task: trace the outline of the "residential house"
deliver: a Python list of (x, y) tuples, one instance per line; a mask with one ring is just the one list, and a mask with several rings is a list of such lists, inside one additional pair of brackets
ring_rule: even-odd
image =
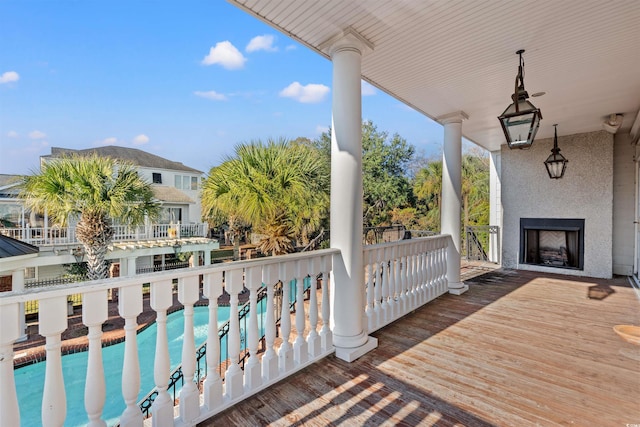
[[(208, 238), (208, 225), (201, 222), (201, 206), (199, 193), (203, 172), (184, 165), (138, 149), (112, 146), (78, 150), (53, 147), (50, 154), (41, 157), (41, 165), (65, 155), (75, 154), (82, 156), (94, 154), (131, 162), (136, 166), (139, 174), (150, 182), (156, 199), (161, 203), (161, 213), (157, 220), (135, 228), (116, 224), (113, 242), (106, 257), (113, 265), (112, 272), (118, 275), (154, 271), (188, 265), (186, 261), (176, 262), (177, 252), (195, 254), (193, 262), (197, 264), (210, 262), (210, 251), (219, 248), (218, 241)], [(40, 249), (39, 256), (25, 262), (27, 285), (45, 282), (55, 282), (67, 274), (65, 266), (82, 260), (82, 251), (74, 235), (74, 223), (63, 229), (51, 224), (47, 216), (26, 211), (23, 204), (18, 198), (18, 185), (20, 176), (0, 175), (0, 233), (37, 245)]]

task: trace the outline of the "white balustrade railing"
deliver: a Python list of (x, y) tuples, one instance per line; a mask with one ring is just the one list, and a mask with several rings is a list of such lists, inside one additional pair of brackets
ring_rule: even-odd
[[(20, 303), (37, 300), (40, 308), (39, 333), (46, 337), (46, 371), (42, 404), (42, 425), (62, 425), (68, 413), (61, 359), (61, 335), (67, 328), (67, 296), (81, 292), (83, 296), (83, 322), (89, 329), (89, 354), (84, 404), (91, 426), (104, 425), (101, 419), (105, 401), (114, 401), (114, 396), (106, 398), (104, 390), (105, 375), (113, 375), (103, 369), (100, 341), (102, 324), (107, 320), (108, 292), (113, 289), (118, 289), (118, 315), (126, 320), (121, 395), (118, 400), (125, 402), (126, 407), (120, 417), (120, 426), (142, 426), (144, 421), (137, 400), (140, 392), (142, 370), (151, 370), (158, 395), (151, 408), (153, 426), (194, 425), (333, 352), (334, 348), (328, 332), (320, 346), (314, 334), (303, 336), (306, 319), (297, 315), (295, 331), (291, 327), (288, 299), (283, 300), (283, 323), (287, 338), (281, 346), (274, 346), (276, 333), (274, 287), (280, 282), (287, 284), (312, 276), (322, 273), (325, 278), (329, 278), (334, 256), (340, 256), (337, 249), (318, 251), (148, 274), (144, 275), (31, 289), (20, 292), (7, 292), (0, 300), (0, 319), (2, 326), (0, 337), (0, 426), (18, 426), (20, 417), (13, 371), (13, 343), (20, 335), (18, 317)], [(183, 305), (184, 329), (181, 363), (185, 381), (179, 396), (177, 410), (167, 391), (170, 368), (166, 326), (167, 312), (172, 303), (173, 282), (178, 279), (178, 299)], [(201, 402), (199, 387), (193, 380), (196, 368), (193, 315), (194, 305), (200, 298), (201, 279), (205, 298), (209, 298), (209, 321), (207, 361), (209, 375), (202, 385), (204, 396)], [(150, 283), (150, 307), (157, 315), (155, 360), (153, 366), (142, 366), (139, 361), (139, 349), (136, 338), (137, 318), (143, 308), (143, 283)], [(230, 296), (230, 324), (227, 349), (230, 362), (223, 381), (218, 374), (219, 356), (217, 300), (225, 290)], [(251, 307), (247, 346), (250, 356), (244, 370), (240, 367), (241, 345), (241, 330), (238, 323), (239, 294), (248, 289)], [(257, 352), (259, 338), (263, 334), (258, 329), (256, 295), (263, 286), (267, 286), (268, 296), (264, 334), (270, 347), (261, 360)], [(321, 306), (309, 309), (315, 313), (323, 313), (322, 323), (329, 324), (328, 282), (324, 280)], [(297, 351), (294, 359), (290, 338), (295, 338)], [(313, 354), (309, 351), (308, 340), (314, 341)], [(278, 369), (278, 359), (282, 364), (282, 369)]]
[[(180, 238), (201, 237), (208, 237), (208, 224), (204, 223), (197, 223), (193, 224), (157, 224), (133, 226), (119, 225), (113, 225), (114, 234), (112, 238), (112, 242), (118, 242)], [(78, 243), (75, 233), (75, 227), (69, 226), (64, 228), (56, 227), (33, 227), (27, 226), (22, 228), (0, 228), (0, 234), (37, 246), (47, 246), (73, 244)]]
[(407, 314), (448, 291), (446, 275), (446, 250), (451, 238), (446, 234), (432, 237), (404, 240), (396, 242), (365, 246), (363, 255), (366, 283), (366, 296), (364, 309), (367, 319), (368, 333), (373, 332)]
[[(102, 414), (106, 401), (124, 400), (126, 407), (120, 417), (120, 426), (142, 426), (144, 421), (136, 400), (141, 390), (141, 371), (151, 371), (158, 394), (151, 408), (153, 426), (193, 425), (210, 417), (334, 352), (330, 322), (330, 272), (335, 258), (342, 256), (337, 248), (316, 251), (104, 280), (31, 289), (5, 293), (0, 300), (0, 427), (13, 427), (21, 424), (13, 368), (13, 344), (23, 333), (19, 329), (19, 305), (28, 301), (39, 301), (39, 333), (46, 337), (46, 368), (42, 406), (42, 425), (62, 425), (66, 417), (67, 407), (61, 359), (61, 335), (67, 328), (67, 296), (83, 293), (82, 319), (88, 330), (88, 357), (84, 403), (90, 426), (103, 426)], [(376, 330), (446, 292), (446, 249), (451, 236), (436, 236), (365, 247), (363, 256), (366, 275), (366, 304), (362, 309), (368, 320), (368, 333)], [(108, 296), (114, 288), (118, 290), (118, 314), (126, 321), (121, 396), (105, 396), (105, 374), (102, 362), (101, 329), (107, 318)], [(167, 332), (167, 311), (173, 302), (173, 288), (175, 279), (178, 283), (178, 299), (184, 306), (184, 335), (181, 361), (185, 381), (176, 406), (167, 391), (170, 368)], [(157, 314), (156, 346), (153, 366), (141, 366), (136, 336), (137, 318), (143, 308), (143, 286), (150, 282), (150, 306)], [(200, 300), (200, 283), (204, 297), (208, 299), (207, 376), (201, 386), (193, 381), (196, 368), (193, 317), (195, 302)], [(223, 379), (219, 374), (220, 360), (218, 329), (218, 299), (225, 291), (230, 295), (230, 315), (227, 356), (230, 360)], [(249, 291), (250, 317), (248, 323), (246, 350), (243, 346), (238, 319), (239, 293)], [(293, 326), (287, 298), (283, 298), (280, 329), (277, 334), (275, 288), (280, 282), (284, 296), (295, 294), (297, 299)], [(262, 332), (258, 330), (256, 294), (266, 286), (267, 304)], [(307, 304), (302, 304), (305, 277), (315, 278), (319, 273), (324, 278), (317, 296), (314, 279)], [(263, 333), (265, 344), (265, 352), (258, 355), (258, 342)], [(238, 361), (245, 352), (250, 354), (243, 371)], [(340, 286), (335, 284), (336, 298), (339, 298)]]

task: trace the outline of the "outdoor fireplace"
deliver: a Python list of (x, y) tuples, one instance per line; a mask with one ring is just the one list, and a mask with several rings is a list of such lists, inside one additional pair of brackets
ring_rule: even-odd
[(524, 264), (582, 270), (584, 263), (584, 219), (529, 218), (520, 218), (520, 262)]

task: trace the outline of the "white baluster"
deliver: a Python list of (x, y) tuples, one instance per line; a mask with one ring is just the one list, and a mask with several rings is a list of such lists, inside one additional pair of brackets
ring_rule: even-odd
[(137, 327), (136, 318), (142, 311), (142, 284), (138, 285), (119, 288), (119, 294), (118, 303), (119, 315), (125, 319), (125, 341), (124, 356), (122, 376), (122, 392), (126, 407), (120, 419), (120, 426), (125, 427), (135, 427), (142, 426), (143, 422), (143, 415), (137, 403), (137, 397), (140, 390), (140, 369), (138, 356), (137, 339)]
[(42, 425), (45, 427), (62, 426), (66, 417), (66, 398), (61, 359), (61, 334), (67, 327), (67, 296), (61, 296), (39, 301), (39, 334), (46, 338), (46, 357), (45, 376), (42, 406)]
[(267, 287), (267, 298), (265, 322), (265, 337), (266, 351), (262, 358), (262, 375), (264, 381), (270, 381), (274, 379), (278, 376), (278, 359), (274, 348), (274, 344), (276, 336), (275, 309), (274, 287), (277, 275), (277, 265), (271, 264), (263, 268), (262, 275), (263, 273), (262, 281)]
[(250, 267), (245, 270), (245, 276), (246, 286), (250, 292), (250, 301), (249, 322), (247, 334), (248, 348), (250, 355), (244, 369), (244, 384), (247, 391), (253, 390), (262, 384), (261, 377), (261, 366), (258, 357), (259, 331), (258, 328), (258, 310), (257, 297), (262, 284), (262, 268), (258, 266), (256, 267)]
[(307, 271), (308, 261), (298, 261), (295, 263), (296, 291), (296, 301), (295, 305), (296, 309), (295, 322), (297, 335), (293, 345), (294, 349), (294, 361), (298, 364), (306, 363), (308, 359), (308, 346), (304, 338), (305, 319), (304, 300), (304, 281)]
[(445, 249), (440, 247), (437, 249), (438, 271), (439, 271), (438, 278), (438, 295), (443, 292), (443, 288), (448, 286), (446, 274), (446, 262), (445, 264), (446, 254)]
[(101, 419), (106, 397), (106, 389), (102, 353), (101, 336), (102, 338), (102, 324), (108, 319), (108, 296), (107, 289), (93, 292), (84, 293), (82, 299), (82, 312), (83, 322), (88, 328), (88, 339), (89, 343), (86, 380), (84, 397), (85, 401), (85, 406), (89, 419), (88, 427), (106, 427), (106, 422)]
[(320, 266), (320, 257), (314, 257), (308, 261), (309, 266), (308, 268), (311, 282), (310, 285), (309, 312), (309, 332), (306, 339), (308, 345), (308, 349), (310, 357), (315, 358), (319, 356), (321, 352), (321, 340), (317, 331), (318, 315), (317, 288), (317, 274), (321, 271)]
[(405, 315), (409, 311), (408, 290), (408, 273), (409, 269), (407, 253), (407, 246), (404, 244), (398, 247), (399, 251), (400, 279), (400, 305), (401, 315)]
[(330, 297), (329, 293), (330, 285), (330, 272), (332, 268), (332, 260), (331, 256), (323, 256), (321, 261), (322, 281), (322, 304), (321, 308), (322, 316), (322, 326), (320, 334), (323, 351), (327, 351), (333, 348), (332, 333), (329, 323), (330, 321)]
[(283, 284), (282, 289), (281, 326), (281, 330), (282, 342), (278, 352), (279, 358), (279, 366), (280, 372), (286, 372), (293, 368), (293, 349), (290, 341), (291, 327), (290, 300), (291, 292), (290, 283), (293, 278), (293, 262), (285, 262), (280, 265), (280, 277)]
[(382, 307), (384, 318), (384, 324), (388, 324), (392, 319), (391, 294), (391, 264), (390, 260), (392, 252), (392, 248), (386, 247), (388, 248), (383, 249), (383, 256), (382, 260), (383, 276)]
[(435, 246), (432, 240), (429, 245), (428, 254), (428, 301), (434, 300), (435, 296), (435, 287), (436, 275), (435, 252)]
[(363, 259), (365, 263), (364, 269), (365, 268), (364, 276), (367, 284), (366, 291), (366, 302), (365, 315), (366, 313), (368, 331), (370, 332), (375, 330), (374, 305), (374, 278), (372, 258), (373, 250), (366, 250)]
[(231, 399), (235, 399), (243, 394), (243, 372), (239, 365), (240, 345), (240, 332), (238, 314), (238, 293), (242, 291), (243, 285), (243, 269), (234, 269), (225, 272), (225, 286), (226, 290), (230, 295), (230, 317), (229, 330), (227, 338), (228, 346), (228, 355), (230, 363), (225, 374), (225, 384), (227, 397)]
[(179, 395), (180, 418), (186, 425), (200, 415), (199, 399), (199, 391), (197, 386), (194, 381), (194, 377), (196, 369), (196, 362), (194, 328), (193, 317), (194, 311), (193, 306), (199, 299), (199, 275), (193, 275), (179, 279), (178, 288), (178, 299), (184, 306), (184, 328), (182, 352), (182, 368), (184, 383)]
[(173, 305), (173, 285), (171, 279), (155, 281), (151, 283), (150, 296), (150, 304), (152, 309), (156, 311), (157, 315), (156, 322), (157, 326), (155, 356), (154, 363), (154, 381), (158, 394), (154, 400), (151, 408), (152, 416), (152, 427), (169, 426), (173, 426), (173, 415), (174, 403), (172, 398), (167, 391), (171, 371), (170, 366), (170, 358), (168, 346), (167, 325), (167, 310)]
[(412, 243), (409, 247), (408, 258), (409, 272), (408, 281), (409, 285), (410, 305), (410, 310), (416, 309), (418, 305), (417, 278), (416, 265), (416, 244)]
[(401, 316), (401, 302), (400, 298), (402, 278), (401, 277), (400, 252), (399, 248), (395, 246), (392, 252), (392, 259), (391, 261), (393, 277), (391, 284), (392, 298), (393, 319), (395, 320)]
[(219, 373), (220, 361), (220, 344), (218, 322), (218, 298), (222, 293), (222, 281), (223, 283), (222, 271), (215, 271), (212, 273), (204, 275), (204, 281), (203, 292), (205, 297), (209, 299), (209, 316), (208, 323), (206, 356), (207, 368), (207, 376), (204, 382), (204, 403), (208, 410), (212, 410), (222, 404), (222, 388), (223, 384)]
[(0, 323), (2, 330), (0, 338), (0, 427), (14, 427), (20, 425), (20, 416), (14, 376), (13, 361), (13, 344), (21, 335), (19, 314), (20, 316), (20, 309), (19, 302), (0, 306)]
[(418, 253), (417, 258), (417, 276), (418, 302), (418, 306), (424, 305), (426, 301), (426, 291), (425, 284), (426, 280), (425, 271), (425, 242), (421, 241), (417, 249)]
[(372, 252), (372, 270), (374, 278), (374, 300), (375, 298), (374, 307), (374, 314), (376, 321), (376, 329), (380, 328), (384, 322), (383, 304), (385, 302), (382, 296), (383, 281), (382, 281), (380, 264), (381, 262), (380, 258), (383, 253), (382, 249), (377, 249)]

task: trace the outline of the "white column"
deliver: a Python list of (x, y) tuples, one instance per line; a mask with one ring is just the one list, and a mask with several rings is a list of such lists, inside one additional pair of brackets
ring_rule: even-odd
[[(24, 290), (25, 272), (24, 268), (23, 268), (12, 271), (12, 290), (15, 292), (20, 292)], [(22, 301), (19, 305), (18, 319), (19, 331), (20, 335), (17, 340), (17, 342), (23, 341), (27, 339), (26, 329), (25, 310), (25, 306)]]
[(333, 265), (331, 324), (333, 328), (333, 341), (336, 348), (336, 356), (349, 362), (377, 347), (377, 340), (366, 335), (363, 322), (364, 298), (362, 201), (363, 193), (362, 173), (361, 64), (363, 54), (372, 48), (371, 44), (350, 29), (326, 43), (333, 65), (332, 133), (331, 138), (331, 206), (330, 211), (331, 247), (341, 249), (341, 257), (337, 257)]
[(494, 234), (490, 234), (489, 258), (491, 262), (501, 263), (501, 242), (502, 218), (501, 185), (501, 150), (490, 152), (490, 214), (489, 223), (490, 225), (499, 227), (498, 233)]
[(452, 239), (447, 250), (447, 277), (449, 293), (459, 295), (468, 290), (468, 286), (461, 282), (460, 275), (461, 217), (461, 170), (462, 148), (462, 120), (469, 118), (464, 112), (460, 111), (442, 116), (437, 119), (444, 127), (442, 192), (441, 211), (441, 234), (450, 234)]

